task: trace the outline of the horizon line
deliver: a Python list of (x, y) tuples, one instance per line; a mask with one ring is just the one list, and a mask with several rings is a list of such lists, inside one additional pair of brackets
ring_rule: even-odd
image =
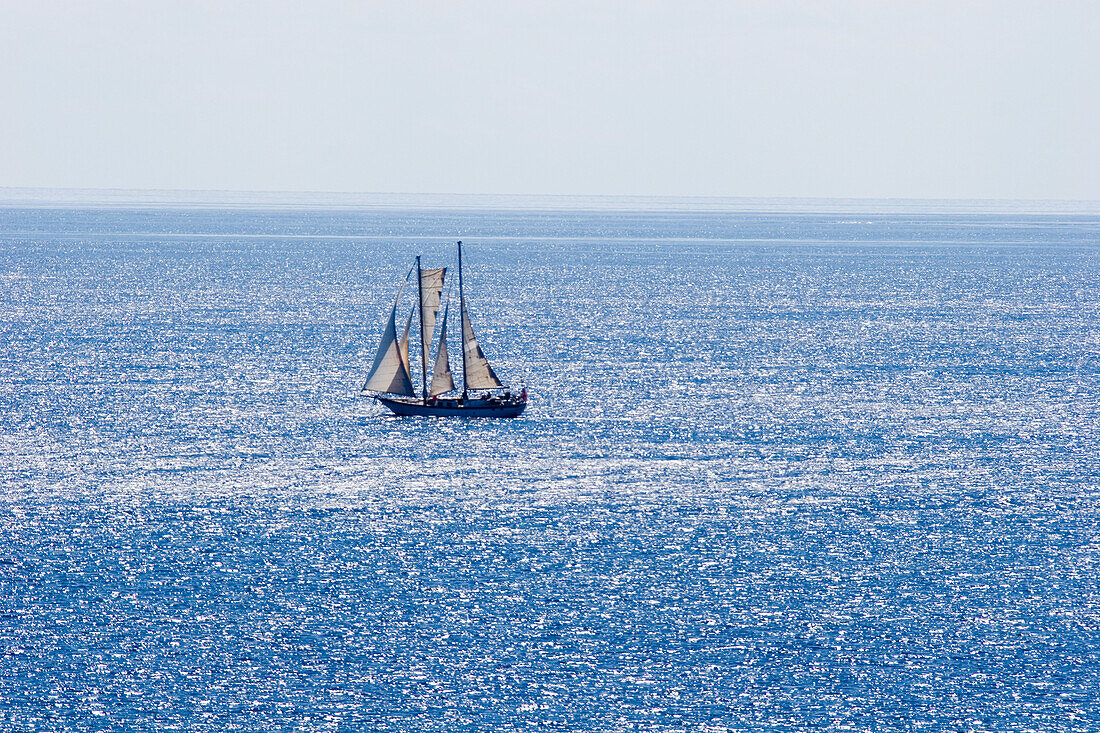
[(74, 205), (100, 208), (165, 206), (190, 208), (303, 209), (456, 209), (648, 211), (719, 212), (744, 213), (753, 211), (805, 213), (816, 212), (852, 212), (873, 203), (876, 209), (892, 208), (902, 212), (946, 208), (954, 211), (1032, 213), (1100, 213), (1100, 200), (1043, 198), (1033, 199), (903, 197), (717, 196), (620, 194), (564, 194), (318, 191), (223, 189), (158, 189), (0, 186), (0, 208), (28, 207), (33, 208)]

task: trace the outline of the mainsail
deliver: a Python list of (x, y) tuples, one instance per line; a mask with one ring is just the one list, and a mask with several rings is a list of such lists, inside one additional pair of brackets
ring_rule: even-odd
[(446, 268), (420, 270), (420, 289), (422, 352), (425, 356), (425, 363), (433, 342), (435, 321), (441, 298)]
[(463, 301), (461, 310), (462, 319), (463, 345), (465, 357), (465, 383), (467, 388), (482, 389), (491, 389), (501, 387), (502, 385), (486, 358), (474, 334), (469, 314)]
[(441, 327), (441, 334), (435, 362), (430, 390), (430, 396), (434, 397), (441, 394), (454, 390), (455, 386), (450, 368), (447, 348), (446, 329), (449, 307), (445, 312)]
[(395, 318), (397, 305), (404, 287), (402, 285), (387, 320), (372, 368), (362, 389), (412, 396), (415, 395), (407, 367), (397, 340)]

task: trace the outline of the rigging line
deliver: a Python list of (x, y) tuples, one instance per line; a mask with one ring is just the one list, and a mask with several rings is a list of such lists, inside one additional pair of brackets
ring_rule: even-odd
[[(521, 349), (521, 354), (518, 360), (520, 369), (527, 373), (523, 379), (525, 386), (528, 381), (527, 377), (532, 376), (534, 372), (530, 355), (526, 349)], [(536, 272), (538, 268), (528, 265), (521, 265), (518, 269), (519, 272), (528, 273)], [(463, 257), (464, 262), (469, 266), (470, 260), (464, 248)], [(520, 301), (530, 304), (529, 300), (521, 297)], [(460, 332), (462, 320), (460, 313)], [(464, 332), (459, 335), (464, 338)], [(464, 347), (464, 340), (461, 345)], [(478, 341), (482, 341), (479, 336)], [(491, 347), (493, 344), (487, 344)], [(504, 385), (502, 388), (507, 389)], [(477, 262), (476, 257), (474, 262)]]

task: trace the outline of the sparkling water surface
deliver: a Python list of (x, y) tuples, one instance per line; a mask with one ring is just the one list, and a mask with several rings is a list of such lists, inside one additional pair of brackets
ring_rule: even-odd
[[(692, 211), (143, 207), (8, 207), (0, 220), (0, 730), (950, 730), (955, 731), (1100, 730), (1100, 214), (987, 210)], [(480, 340), (501, 377), (530, 391), (530, 408), (517, 420), (396, 419), (357, 395), (391, 301), (416, 253), (430, 266), (453, 265), (455, 238), (467, 244), (466, 286)]]

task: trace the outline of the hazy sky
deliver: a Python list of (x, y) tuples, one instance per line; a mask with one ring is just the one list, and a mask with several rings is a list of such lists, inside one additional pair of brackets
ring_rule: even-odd
[(0, 186), (382, 192), (1100, 199), (1100, 1), (1073, 2), (689, 2), (524, 2), (52, 2), (0, 0)]

